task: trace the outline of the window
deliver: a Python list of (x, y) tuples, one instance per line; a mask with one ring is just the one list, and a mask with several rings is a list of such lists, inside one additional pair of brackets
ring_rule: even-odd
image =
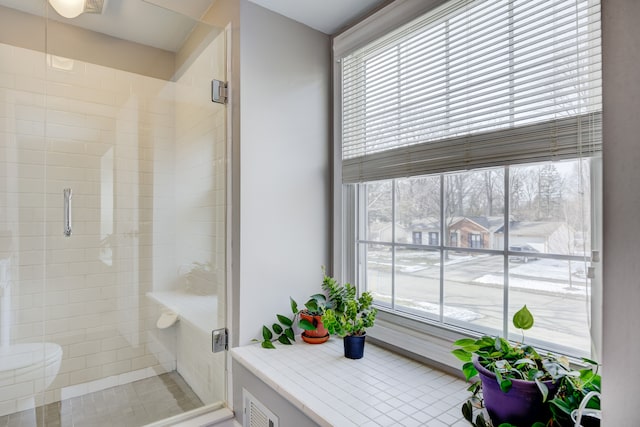
[(376, 304), (385, 311), (445, 327), (517, 338), (509, 320), (524, 302), (536, 314), (537, 327), (527, 333), (528, 342), (576, 355), (589, 355), (591, 345), (588, 309), (593, 276), (591, 253), (598, 250), (599, 199), (598, 188), (601, 126), (599, 3), (593, 0), (484, 1), (452, 0), (387, 34), (337, 54), (342, 165), (339, 173), (343, 184), (342, 235), (346, 277), (374, 294)]
[(429, 245), (436, 246), (439, 244), (438, 232), (429, 232)]
[(422, 232), (416, 231), (412, 233), (412, 243), (416, 245), (422, 245)]
[(483, 247), (482, 238), (482, 234), (477, 234), (471, 233), (467, 236), (469, 236), (469, 248), (481, 248)]

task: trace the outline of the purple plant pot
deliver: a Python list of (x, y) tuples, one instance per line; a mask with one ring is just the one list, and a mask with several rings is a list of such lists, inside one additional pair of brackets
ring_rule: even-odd
[[(511, 389), (506, 393), (501, 390), (494, 373), (484, 368), (475, 357), (473, 362), (481, 380), (484, 404), (493, 424), (497, 426), (503, 423), (509, 423), (518, 426), (529, 426), (538, 421), (545, 423), (551, 418), (551, 413), (547, 403), (542, 402), (542, 395), (535, 382), (513, 379)], [(547, 402), (553, 398), (558, 386), (551, 381), (545, 381), (544, 384), (548, 387), (549, 391)]]

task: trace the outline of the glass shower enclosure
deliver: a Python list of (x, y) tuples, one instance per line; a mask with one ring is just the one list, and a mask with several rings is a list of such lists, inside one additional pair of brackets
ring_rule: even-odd
[(223, 403), (226, 399), (225, 352), (212, 353), (213, 339), (223, 342), (226, 318), (227, 114), (225, 104), (212, 102), (212, 79), (219, 80), (216, 95), (224, 96), (227, 47), (225, 31), (203, 22), (212, 1), (120, 0), (86, 2), (84, 12), (75, 18), (64, 18), (45, 0), (0, 0), (0, 425), (143, 425)]

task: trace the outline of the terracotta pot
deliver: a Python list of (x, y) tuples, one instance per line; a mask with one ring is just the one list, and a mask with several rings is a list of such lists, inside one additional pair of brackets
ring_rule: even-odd
[[(485, 407), (494, 425), (499, 425), (504, 422), (519, 426), (530, 426), (537, 421), (545, 423), (550, 419), (551, 413), (547, 404), (542, 401), (542, 395), (536, 383), (531, 381), (512, 379), (512, 388), (506, 393), (501, 390), (494, 373), (482, 366), (474, 356), (473, 363), (478, 372), (482, 383), (482, 390)], [(557, 391), (557, 385), (550, 381), (543, 381), (550, 391), (546, 401), (551, 400)]]
[(312, 344), (318, 344), (326, 342), (329, 338), (329, 332), (324, 326), (321, 320), (322, 316), (318, 315), (312, 316), (304, 312), (300, 312), (300, 319), (305, 319), (317, 327), (315, 330), (304, 330), (301, 335), (302, 339), (306, 342)]
[(346, 336), (343, 338), (344, 350), (344, 354), (346, 358), (355, 359), (360, 359), (363, 357), (365, 341), (366, 335), (361, 335), (359, 336)]

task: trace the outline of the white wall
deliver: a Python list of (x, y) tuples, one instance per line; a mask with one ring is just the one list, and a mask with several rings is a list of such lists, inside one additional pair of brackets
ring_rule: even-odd
[(640, 372), (637, 367), (640, 350), (640, 316), (638, 310), (640, 306), (640, 226), (637, 221), (640, 208), (640, 192), (638, 168), (640, 161), (640, 82), (637, 77), (640, 66), (640, 32), (637, 25), (640, 20), (640, 3), (636, 0), (604, 0), (602, 4), (603, 18), (603, 126), (604, 244), (603, 263), (604, 285), (603, 308), (603, 394), (604, 426), (626, 426), (637, 425), (640, 418), (637, 389), (640, 382)]
[(261, 325), (275, 319), (275, 313), (289, 311), (289, 295), (300, 302), (319, 290), (322, 278), (321, 267), (329, 261), (329, 182), (329, 140), (330, 48), (328, 36), (244, 0), (241, 4), (240, 51), (240, 210), (240, 266), (235, 285), (239, 285), (239, 307), (238, 344), (243, 345), (260, 336)]

